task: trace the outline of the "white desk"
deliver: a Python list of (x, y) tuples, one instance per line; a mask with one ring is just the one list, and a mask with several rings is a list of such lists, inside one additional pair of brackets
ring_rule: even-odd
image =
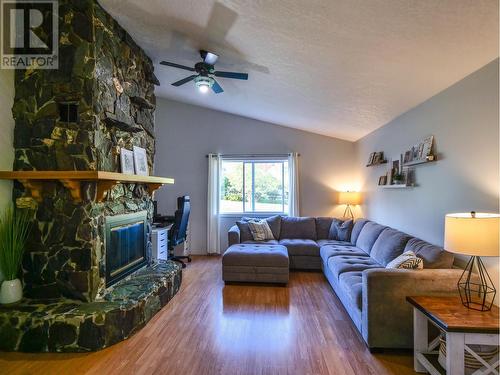
[(168, 242), (169, 232), (173, 225), (168, 225), (167, 227), (163, 227), (153, 228), (152, 233), (152, 258), (154, 261), (163, 260), (168, 260)]

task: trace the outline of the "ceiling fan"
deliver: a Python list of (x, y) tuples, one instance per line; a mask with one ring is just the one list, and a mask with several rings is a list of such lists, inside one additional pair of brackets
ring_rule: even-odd
[(248, 79), (248, 73), (242, 73), (219, 71), (215, 70), (214, 66), (218, 58), (218, 55), (212, 53), (204, 50), (200, 50), (200, 55), (203, 61), (196, 63), (194, 68), (174, 63), (173, 62), (161, 61), (160, 64), (186, 70), (197, 73), (197, 74), (189, 76), (176, 82), (172, 83), (172, 85), (177, 87), (193, 80), (200, 91), (200, 92), (205, 93), (211, 88), (214, 93), (218, 94), (224, 91), (222, 88), (213, 76), (218, 77), (244, 80)]

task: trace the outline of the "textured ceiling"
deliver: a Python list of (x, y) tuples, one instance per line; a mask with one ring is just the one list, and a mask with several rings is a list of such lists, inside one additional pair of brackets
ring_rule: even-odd
[[(498, 54), (498, 0), (315, 0), (259, 1), (237, 0), (215, 2), (211, 0), (99, 0), (104, 8), (113, 15), (154, 60), (156, 73), (162, 84), (156, 91), (159, 96), (241, 115), (274, 123), (349, 140), (356, 140), (388, 122), (496, 58)], [(176, 88), (169, 84), (191, 73), (157, 64), (163, 59), (191, 66), (200, 59), (197, 51), (200, 47), (220, 55), (216, 69), (249, 72), (249, 82), (218, 78), (225, 92), (219, 95), (198, 93), (193, 83)]]

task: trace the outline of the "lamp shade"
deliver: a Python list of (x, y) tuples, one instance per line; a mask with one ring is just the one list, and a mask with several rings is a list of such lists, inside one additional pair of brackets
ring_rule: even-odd
[(499, 235), (500, 215), (496, 214), (482, 213), (454, 213), (452, 214), (447, 214), (445, 218), (445, 235), (444, 246), (446, 250), (454, 253), (475, 256), (499, 256)]
[(359, 192), (352, 192), (349, 191), (345, 192), (339, 192), (338, 201), (339, 204), (355, 205), (359, 205), (361, 202), (361, 193)]

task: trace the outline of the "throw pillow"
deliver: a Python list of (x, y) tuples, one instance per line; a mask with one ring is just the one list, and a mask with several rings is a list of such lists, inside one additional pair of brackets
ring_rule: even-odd
[(271, 230), (267, 221), (263, 220), (259, 221), (249, 221), (248, 224), (253, 237), (254, 241), (258, 241), (273, 240), (274, 238), (273, 234)]
[(415, 253), (411, 251), (407, 251), (402, 254), (387, 264), (386, 269), (411, 269), (413, 270), (418, 269), (423, 269), (423, 260), (415, 255)]
[(237, 221), (236, 224), (238, 226), (240, 233), (240, 242), (242, 243), (248, 241), (252, 241), (253, 237), (247, 221)]
[(275, 215), (270, 217), (263, 219), (252, 217), (243, 217), (238, 221), (236, 223), (240, 231), (240, 241), (243, 242), (248, 241), (252, 241), (253, 239), (250, 229), (247, 222), (253, 221), (253, 222), (262, 220), (266, 220), (273, 234), (273, 239), (278, 239), (280, 234), (281, 222), (281, 215)]
[(334, 218), (332, 221), (330, 228), (329, 235), (328, 239), (342, 241), (350, 241), (351, 234), (353, 226), (353, 220), (344, 220)]

